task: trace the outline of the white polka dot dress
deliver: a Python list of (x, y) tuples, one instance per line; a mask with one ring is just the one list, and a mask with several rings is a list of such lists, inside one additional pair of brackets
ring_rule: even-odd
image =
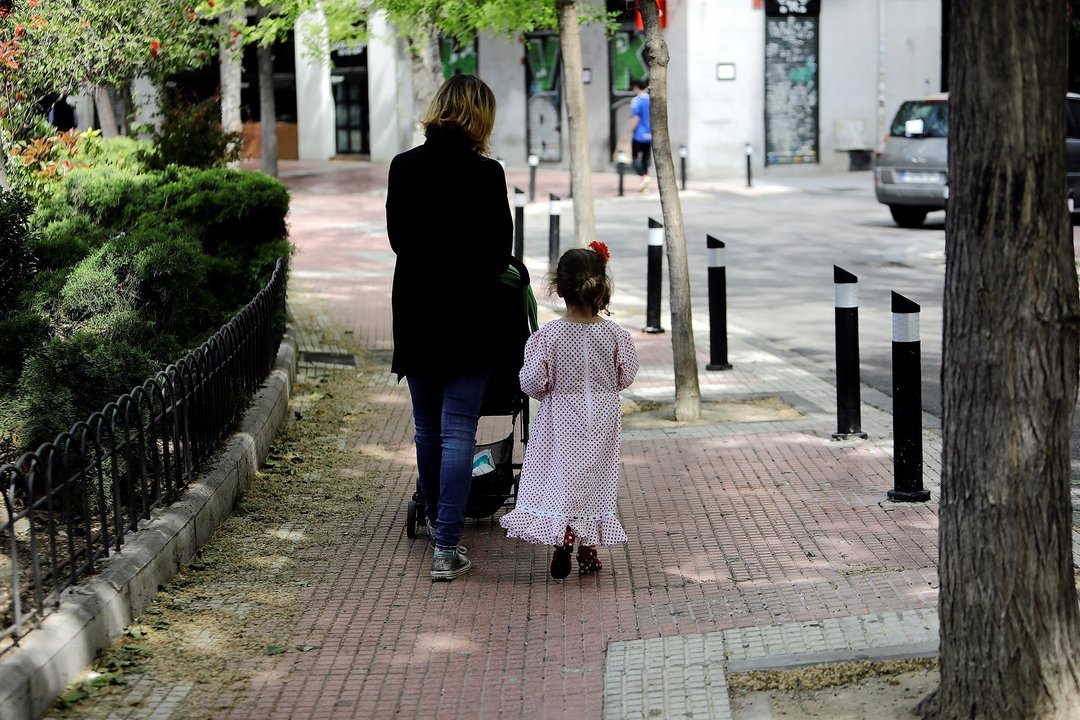
[(572, 527), (580, 543), (587, 545), (610, 545), (625, 542), (628, 538), (616, 515), (621, 434), (621, 414), (619, 392), (632, 384), (638, 369), (638, 358), (629, 332), (612, 322), (580, 323), (562, 319), (551, 321), (530, 337), (525, 349), (525, 361), (519, 376), (522, 389), (541, 404), (528, 441), (515, 508), (499, 520), (508, 536), (537, 544), (562, 545), (567, 524)]

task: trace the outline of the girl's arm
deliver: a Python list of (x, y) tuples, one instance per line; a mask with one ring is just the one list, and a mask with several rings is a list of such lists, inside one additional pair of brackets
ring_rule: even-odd
[(618, 334), (616, 346), (616, 355), (615, 359), (617, 378), (617, 389), (620, 391), (625, 389), (633, 383), (639, 368), (639, 363), (635, 347), (630, 334), (624, 331)]
[(519, 373), (519, 379), (522, 390), (531, 397), (540, 401), (551, 391), (551, 379), (550, 366), (547, 360), (546, 348), (539, 333), (535, 333), (528, 340), (525, 347), (525, 353), (524, 364)]

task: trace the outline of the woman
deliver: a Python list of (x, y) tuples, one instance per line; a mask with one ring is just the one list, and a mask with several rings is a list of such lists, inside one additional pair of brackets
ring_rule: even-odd
[(389, 170), (386, 210), (388, 238), (397, 257), (392, 296), (394, 349), (392, 372), (408, 380), (413, 406), (418, 473), (435, 548), (431, 569), (432, 579), (448, 581), (468, 571), (471, 563), (459, 546), (471, 478), (473, 453), (480, 408), (491, 365), (491, 348), (506, 333), (498, 319), (497, 296), (501, 273), (506, 269), (513, 231), (502, 165), (486, 156), (497, 107), (492, 89), (473, 75), (458, 75), (448, 79), (437, 92), (423, 120), (427, 142), (395, 157)]

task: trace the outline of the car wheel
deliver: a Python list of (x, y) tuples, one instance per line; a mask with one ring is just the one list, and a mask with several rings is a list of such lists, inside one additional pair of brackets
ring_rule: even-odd
[(909, 228), (916, 228), (922, 225), (928, 212), (925, 208), (891, 205), (888, 207), (894, 220), (900, 227)]

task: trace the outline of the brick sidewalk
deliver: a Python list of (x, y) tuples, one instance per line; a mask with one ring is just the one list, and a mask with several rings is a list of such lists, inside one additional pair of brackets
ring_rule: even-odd
[[(215, 699), (213, 710), (183, 705), (190, 683), (159, 687), (145, 677), (131, 691), (126, 711), (108, 717), (351, 718), (730, 718), (725, 671), (822, 654), (932, 651), (936, 637), (937, 504), (895, 505), (884, 500), (892, 479), (891, 428), (887, 399), (864, 393), (863, 442), (833, 442), (835, 390), (814, 366), (781, 351), (745, 328), (729, 327), (730, 372), (702, 373), (702, 392), (707, 401), (777, 396), (801, 413), (796, 419), (704, 425), (626, 427), (619, 512), (631, 541), (600, 553), (605, 569), (596, 576), (555, 581), (548, 577), (549, 550), (506, 539), (495, 520), (467, 523), (464, 539), (475, 568), (452, 583), (431, 583), (426, 542), (405, 537), (405, 507), (416, 483), (408, 389), (389, 374), (390, 290), (394, 259), (384, 234), (385, 165), (336, 163), (325, 167), (283, 163), (283, 175), (293, 190), (290, 230), (298, 249), (291, 268), (290, 305), (304, 323), (290, 329), (301, 350), (301, 372), (320, 374), (309, 353), (344, 351), (316, 339), (348, 332), (364, 353), (362, 376), (375, 406), (356, 410), (375, 414), (381, 422), (344, 424), (332, 443), (359, 451), (382, 485), (373, 503), (342, 507), (339, 515), (297, 530), (319, 535), (318, 542), (298, 546), (282, 584), (301, 588), (300, 619), (282, 645), (315, 648), (247, 661), (255, 675), (247, 685)], [(626, 396), (638, 401), (670, 401), (674, 394), (670, 335), (642, 335), (644, 300), (618, 287), (614, 318), (633, 332), (643, 367)], [(537, 203), (527, 210), (527, 247), (547, 247), (539, 216), (549, 192), (565, 192), (565, 174), (540, 173)], [(927, 485), (937, 499), (940, 439), (929, 417), (924, 437)], [(614, 175), (594, 179), (599, 211), (614, 203), (657, 202), (655, 193), (616, 199)], [(546, 257), (528, 257), (544, 316), (555, 313), (539, 290)], [(453, 298), (432, 301), (432, 321), (453, 321)], [(616, 277), (629, 276), (635, 259), (628, 253), (612, 259)], [(506, 421), (485, 418), (481, 432), (490, 438), (506, 433)], [(248, 618), (247, 631), (263, 632), (272, 618)], [(527, 188), (528, 174), (511, 172), (507, 184)]]
[[(606, 567), (598, 576), (557, 582), (547, 576), (548, 550), (504, 539), (496, 522), (469, 523), (463, 539), (475, 563), (472, 572), (448, 585), (430, 582), (427, 543), (404, 537), (405, 505), (414, 485), (409, 394), (387, 372), (391, 344), (389, 300), (393, 258), (386, 241), (383, 213), (385, 165), (362, 165), (293, 178), (292, 236), (299, 249), (292, 268), (291, 303), (319, 307), (320, 321), (352, 332), (380, 372), (374, 375), (385, 423), (369, 435), (342, 437), (347, 444), (379, 452), (392, 479), (370, 512), (349, 519), (348, 537), (327, 537), (318, 555), (301, 559), (307, 607), (290, 643), (320, 645), (319, 653), (277, 660), (234, 702), (230, 717), (437, 717), (600, 718), (605, 697), (629, 717), (645, 709), (647, 692), (617, 673), (605, 680), (609, 644), (668, 638), (681, 641), (735, 628), (929, 609), (936, 605), (937, 502), (906, 506), (884, 502), (892, 477), (890, 417), (868, 406), (863, 412), (867, 443), (833, 443), (832, 386), (746, 332), (733, 332), (729, 345), (734, 372), (703, 374), (703, 393), (709, 398), (779, 395), (804, 413), (799, 420), (627, 431), (624, 443), (620, 514), (632, 540), (601, 555)], [(643, 336), (636, 306), (615, 315), (635, 334), (643, 369), (629, 396), (659, 400), (673, 395), (670, 336)], [(676, 684), (660, 689), (659, 696), (699, 717), (686, 687)], [(927, 474), (936, 499), (937, 436), (928, 430)], [(560, 173), (537, 184), (547, 192), (566, 182)], [(510, 174), (509, 185), (527, 188), (527, 174)], [(613, 175), (596, 182), (608, 195)], [(432, 312), (453, 312), (449, 301)]]

